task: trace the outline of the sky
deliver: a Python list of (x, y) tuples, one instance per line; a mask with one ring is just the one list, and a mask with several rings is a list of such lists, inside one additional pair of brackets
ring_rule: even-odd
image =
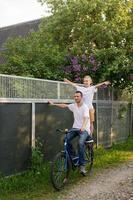
[(41, 17), (49, 15), (46, 12), (47, 8), (45, 4), (45, 6), (41, 6), (41, 4), (36, 1), (38, 0), (0, 0), (0, 27), (3, 27), (15, 24), (32, 20), (41, 18)]

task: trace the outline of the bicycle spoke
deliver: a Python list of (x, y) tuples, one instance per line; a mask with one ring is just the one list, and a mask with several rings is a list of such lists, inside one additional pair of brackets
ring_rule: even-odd
[(86, 145), (85, 152), (85, 159), (86, 163), (88, 166), (89, 171), (93, 170), (92, 169), (93, 163), (93, 155), (94, 157), (93, 148), (93, 144), (88, 144), (90, 145)]
[(58, 153), (54, 160), (53, 164), (52, 162), (51, 173), (51, 177), (52, 183), (55, 188), (56, 189), (58, 190), (62, 188), (66, 182), (67, 180), (69, 169), (67, 158), (65, 157), (64, 153)]

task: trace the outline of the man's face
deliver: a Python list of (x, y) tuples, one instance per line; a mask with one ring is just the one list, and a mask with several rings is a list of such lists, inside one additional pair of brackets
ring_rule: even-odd
[(80, 93), (75, 93), (74, 98), (74, 99), (76, 103), (80, 103), (82, 101), (82, 97)]

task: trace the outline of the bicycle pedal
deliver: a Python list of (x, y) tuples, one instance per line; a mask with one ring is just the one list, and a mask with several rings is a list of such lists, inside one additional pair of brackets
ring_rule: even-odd
[(78, 157), (73, 157), (72, 160), (78, 160), (80, 158)]

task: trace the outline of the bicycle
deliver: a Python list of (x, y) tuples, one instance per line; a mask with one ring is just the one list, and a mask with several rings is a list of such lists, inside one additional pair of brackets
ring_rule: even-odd
[[(79, 162), (79, 158), (77, 155), (73, 157), (71, 156), (70, 151), (68, 148), (67, 143), (67, 135), (68, 131), (67, 129), (65, 130), (57, 129), (57, 131), (61, 133), (65, 133), (64, 144), (64, 150), (60, 152), (57, 153), (52, 163), (51, 164), (51, 181), (53, 186), (56, 190), (60, 190), (64, 187), (67, 182), (71, 168), (74, 170), (75, 169), (78, 167), (79, 167), (78, 160)], [(89, 166), (89, 172), (91, 172), (93, 164), (94, 151), (93, 150), (93, 142), (91, 142), (88, 140), (86, 140), (85, 143), (85, 150), (84, 152), (86, 165), (88, 162)]]

